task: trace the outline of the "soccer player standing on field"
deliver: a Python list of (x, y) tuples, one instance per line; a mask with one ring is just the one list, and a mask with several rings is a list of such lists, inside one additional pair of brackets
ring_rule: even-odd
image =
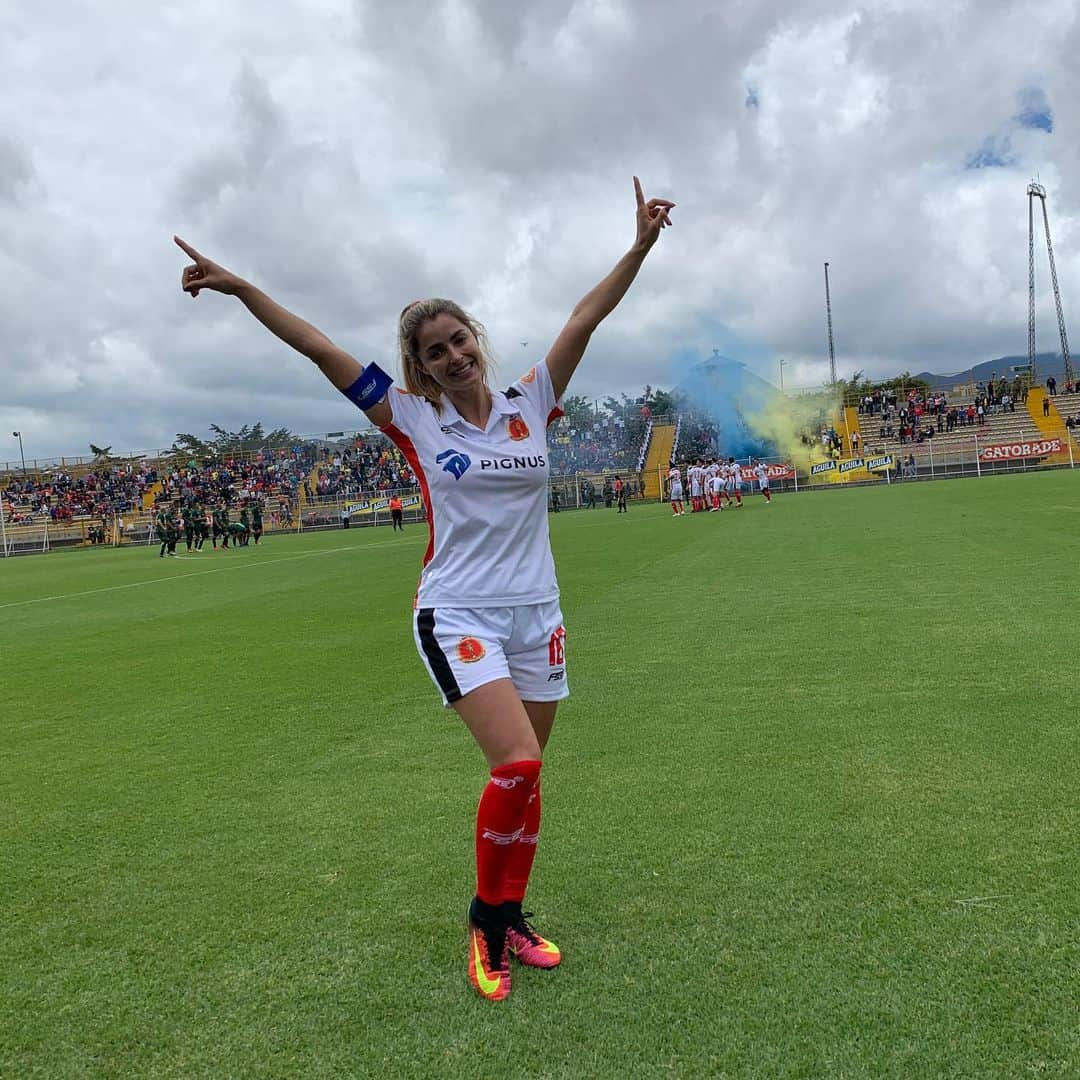
[(451, 300), (434, 299), (411, 302), (399, 316), (399, 348), (406, 389), (389, 392), (392, 380), (373, 363), (363, 367), (321, 332), (177, 238), (176, 242), (195, 261), (182, 272), (182, 288), (196, 298), (203, 288), (237, 296), (267, 328), (318, 365), (322, 373), (397, 444), (416, 475), (429, 513), (430, 537), (414, 607), (414, 633), (419, 651), (446, 704), (453, 706), (486, 756), (491, 776), (480, 798), (475, 831), (477, 890), (469, 907), (468, 976), (477, 993), (492, 1001), (510, 994), (510, 954), (529, 966), (553, 967), (562, 959), (558, 948), (535, 932), (522, 908), (539, 834), (541, 757), (553, 725), (558, 701), (566, 697), (565, 636), (548, 533), (546, 506), (549, 470), (545, 428), (561, 414), (560, 400), (596, 328), (622, 299), (669, 219), (673, 203), (660, 199), (645, 200), (636, 176), (636, 239), (610, 273), (577, 304), (545, 359), (503, 392), (490, 390), (487, 377), (490, 360), (483, 327)]
[(263, 532), (263, 508), (261, 500), (256, 498), (253, 503), (251, 508), (252, 518), (252, 533), (256, 547), (259, 543)]
[(672, 506), (673, 516), (681, 516), (683, 512), (683, 489), (681, 471), (678, 467), (673, 465), (670, 469), (668, 475), (669, 497)]
[(770, 484), (766, 465), (762, 461), (757, 461), (754, 466), (753, 473), (757, 479), (760, 492), (764, 497), (767, 504), (771, 503), (771, 499)]

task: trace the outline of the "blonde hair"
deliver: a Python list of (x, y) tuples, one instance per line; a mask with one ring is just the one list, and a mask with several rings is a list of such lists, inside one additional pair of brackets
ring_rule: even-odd
[(412, 302), (403, 309), (399, 318), (398, 338), (400, 359), (405, 387), (410, 393), (426, 398), (438, 411), (443, 390), (437, 382), (425, 369), (419, 355), (417, 338), (420, 327), (426, 322), (444, 313), (460, 321), (476, 337), (480, 350), (479, 364), (484, 385), (488, 386), (488, 374), (495, 364), (484, 326), (453, 301), (441, 298), (431, 298)]

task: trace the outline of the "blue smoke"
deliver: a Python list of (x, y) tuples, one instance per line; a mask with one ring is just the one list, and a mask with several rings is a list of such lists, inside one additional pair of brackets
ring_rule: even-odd
[(782, 397), (776, 388), (750, 371), (745, 363), (716, 352), (708, 359), (703, 359), (698, 351), (682, 349), (671, 356), (671, 369), (676, 392), (683, 394), (692, 408), (705, 414), (716, 425), (719, 454), (737, 458), (778, 456), (782, 451), (776, 444), (754, 431), (753, 418), (765, 415)]

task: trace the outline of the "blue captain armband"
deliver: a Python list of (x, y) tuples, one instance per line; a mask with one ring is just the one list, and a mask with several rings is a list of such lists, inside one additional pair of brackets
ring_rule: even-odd
[(365, 366), (360, 377), (352, 384), (341, 392), (361, 410), (368, 410), (384, 399), (393, 383), (393, 379), (373, 362)]

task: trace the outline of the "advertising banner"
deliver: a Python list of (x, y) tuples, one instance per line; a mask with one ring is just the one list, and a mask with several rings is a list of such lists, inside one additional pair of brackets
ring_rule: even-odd
[(987, 462), (1042, 457), (1052, 454), (1066, 452), (1066, 446), (1061, 438), (1050, 438), (1009, 444), (996, 444), (981, 448), (979, 454), (980, 461)]
[(855, 458), (842, 461), (839, 464), (839, 473), (845, 473), (863, 467), (863, 459), (859, 458)]
[(895, 465), (894, 458), (890, 455), (885, 455), (877, 457), (866, 459), (865, 464), (866, 468), (871, 471), (894, 469)]
[(817, 475), (836, 470), (838, 464), (833, 460), (829, 460), (812, 465), (810, 471), (811, 476)]
[[(795, 474), (793, 466), (786, 464), (768, 464), (766, 468), (766, 474), (769, 481), (794, 478)], [(741, 478), (744, 483), (753, 483), (756, 479), (751, 466), (741, 466)]]

